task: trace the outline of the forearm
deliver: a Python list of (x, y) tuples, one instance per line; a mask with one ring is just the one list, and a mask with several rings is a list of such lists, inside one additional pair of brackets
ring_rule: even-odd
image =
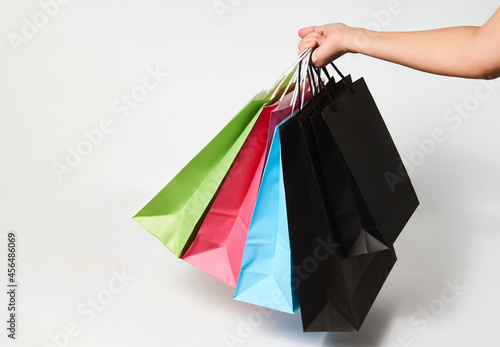
[(498, 76), (498, 69), (500, 62), (498, 48), (500, 42), (489, 42), (488, 28), (465, 26), (424, 31), (410, 32), (376, 32), (358, 28), (348, 28), (344, 34), (343, 43), (346, 50), (350, 52), (360, 53), (396, 63), (427, 72), (444, 75), (472, 78), (493, 78)]
[(342, 23), (333, 23), (320, 26), (303, 28), (299, 30), (299, 35), (302, 39), (299, 44), (299, 53), (308, 48), (319, 47), (312, 53), (312, 60), (317, 67), (324, 66), (347, 52), (360, 53), (420, 70), (436, 74), (470, 78), (480, 78), (491, 79), (500, 77), (500, 8), (498, 8), (490, 19), (480, 27), (465, 26), (413, 32), (378, 32), (357, 28), (351, 28)]

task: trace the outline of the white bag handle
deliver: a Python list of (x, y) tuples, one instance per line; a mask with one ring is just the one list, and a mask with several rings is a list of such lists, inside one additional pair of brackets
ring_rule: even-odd
[(303, 82), (304, 84), (302, 88), (302, 95), (299, 96), (298, 93), (299, 88), (296, 87), (292, 98), (292, 108), (291, 113), (287, 118), (287, 119), (291, 117), (294, 113), (295, 105), (296, 102), (298, 97), (300, 97), (302, 102), (301, 101), (302, 106), (304, 103), (305, 95), (305, 81), (307, 77), (307, 66), (310, 54), (311, 54), (311, 49), (307, 49), (307, 55), (303, 57), (303, 58), (300, 63), (301, 65), (300, 70), (304, 72), (301, 76), (301, 81), (298, 81), (301, 87)]
[[(302, 62), (304, 57), (308, 54), (311, 49), (308, 48), (298, 56), (294, 62), (287, 67), (283, 73), (279, 76), (277, 80), (271, 88), (266, 91), (267, 93), (268, 94), (272, 92), (272, 94), (270, 98), (271, 100), (275, 98), (282, 86), (284, 81), (286, 81), (287, 77), (289, 77), (290, 71), (294, 70), (295, 69), (296, 70), (298, 64)], [(287, 86), (287, 90), (293, 78), (293, 75), (292, 78), (289, 82)], [(294, 77), (296, 72), (295, 70)]]

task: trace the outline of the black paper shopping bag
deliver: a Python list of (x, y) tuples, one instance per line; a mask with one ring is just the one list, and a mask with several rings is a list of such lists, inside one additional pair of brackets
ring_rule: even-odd
[(419, 202), (400, 156), (372, 96), (363, 78), (349, 85), (347, 90), (336, 97), (333, 104), (325, 108), (311, 119), (321, 164), (321, 169), (326, 179), (327, 190), (337, 222), (344, 251), (347, 256), (354, 256), (374, 252), (391, 246), (395, 241), (417, 207)]
[(315, 151), (309, 119), (295, 117), (280, 126), (284, 178), (292, 254), (298, 289), (304, 331), (355, 331), (359, 329), (396, 260), (396, 256), (392, 247), (379, 252), (353, 257), (345, 257), (340, 247), (340, 240), (333, 215), (329, 212), (328, 199), (321, 176), (318, 172), (317, 156), (311, 155)]
[[(333, 80), (295, 116), (280, 126), (282, 157), (290, 237), (294, 267), (299, 296), (304, 331), (355, 331), (359, 329), (396, 260), (395, 251), (390, 247), (379, 252), (354, 257), (345, 257), (340, 246), (340, 238), (321, 167), (310, 119), (327, 106), (331, 105), (332, 98), (338, 97), (346, 92), (346, 79), (336, 84)], [(319, 84), (312, 82), (313, 89)]]

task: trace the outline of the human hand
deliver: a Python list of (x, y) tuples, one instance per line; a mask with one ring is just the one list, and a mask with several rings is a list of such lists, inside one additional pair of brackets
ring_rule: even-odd
[(310, 48), (317, 47), (312, 54), (312, 61), (316, 67), (323, 67), (344, 54), (348, 52), (343, 43), (344, 36), (349, 27), (341, 23), (333, 23), (320, 26), (309, 27), (300, 29), (298, 33), (301, 38), (298, 46), (299, 48), (299, 56), (305, 49)]

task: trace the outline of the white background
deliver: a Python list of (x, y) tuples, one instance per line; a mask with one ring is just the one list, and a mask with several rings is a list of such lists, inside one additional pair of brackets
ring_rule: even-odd
[[(475, 105), (475, 90), (487, 91), (480, 81), (435, 76), (359, 55), (341, 58), (337, 64), (345, 72), (366, 79), (403, 158), (421, 158), (410, 176), (422, 203), (396, 243), (398, 260), (359, 333), (303, 333), (299, 314), (290, 315), (274, 312), (260, 322), (251, 320), (262, 314), (252, 306), (232, 300), (232, 289), (177, 258), (131, 218), (210, 140), (251, 97), (268, 86), (297, 56), (298, 28), (339, 21), (350, 25), (395, 30), (415, 30), (461, 25), (482, 25), (500, 4), (494, 0), (401, 0), (397, 13), (384, 17), (380, 13), (387, 10), (390, 0), (237, 1), (221, 0), (232, 9), (218, 14), (212, 0), (174, 1), (145, 0), (109, 1), (68, 1), (30, 38), (17, 45), (11, 43), (12, 35), (22, 35), (23, 16), (32, 23), (42, 9), (37, 0), (15, 1), (0, 0), (0, 282), (6, 291), (6, 233), (12, 229), (18, 236), (18, 340), (7, 340), (6, 322), (0, 324), (2, 346), (51, 346), (51, 335), (58, 337), (60, 346), (152, 346), (226, 346), (223, 336), (242, 338), (234, 346), (489, 346), (497, 344), (500, 303), (499, 251), (500, 243), (500, 81), (487, 82), (493, 92)], [(75, 149), (85, 138), (82, 131), (96, 129), (103, 118), (109, 118), (113, 129), (78, 165), (58, 179), (52, 167), (55, 162), (64, 164), (69, 148)], [(113, 102), (142, 83), (148, 67), (169, 73), (125, 119), (110, 109)], [(418, 157), (418, 142), (428, 138), (437, 127), (443, 129), (447, 139), (426, 155)], [(459, 126), (442, 118), (455, 105), (465, 104), (472, 112)], [(446, 281), (456, 281), (467, 288), (445, 305), (440, 298)], [(109, 286), (119, 287), (114, 271), (125, 272), (130, 278), (109, 298)], [(87, 299), (94, 297), (109, 300), (90, 313)], [(1, 295), (0, 322), (7, 321), (7, 295)], [(255, 323), (251, 331), (242, 331), (242, 321)], [(420, 309), (431, 306), (429, 317), (423, 320)], [(66, 338), (61, 334), (68, 325), (74, 336)], [(421, 319), (419, 326), (410, 323), (411, 316)]]

